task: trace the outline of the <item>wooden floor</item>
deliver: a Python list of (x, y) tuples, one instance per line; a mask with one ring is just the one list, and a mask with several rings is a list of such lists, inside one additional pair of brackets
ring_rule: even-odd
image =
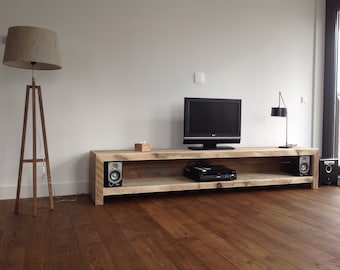
[(76, 197), (56, 198), (56, 209), (52, 211), (48, 210), (48, 199), (39, 199), (38, 217), (32, 217), (32, 203), (30, 199), (20, 200), (20, 215), (13, 214), (14, 200), (0, 201), (0, 269), (23, 269), (28, 270), (51, 269), (62, 270), (73, 269), (158, 269), (237, 269), (245, 270), (270, 269), (307, 269), (340, 269), (340, 187), (322, 187), (316, 190), (289, 187), (282, 189), (261, 189), (170, 194), (112, 198), (106, 200), (104, 206), (95, 207), (86, 195)]

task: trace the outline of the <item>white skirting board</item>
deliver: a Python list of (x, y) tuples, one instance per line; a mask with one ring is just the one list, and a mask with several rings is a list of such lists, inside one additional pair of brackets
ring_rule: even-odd
[[(81, 194), (89, 194), (89, 183), (84, 181), (85, 182), (72, 182), (52, 183), (53, 197), (62, 196)], [(12, 199), (16, 199), (16, 195), (17, 185), (9, 186), (0, 186), (0, 200)], [(21, 191), (20, 198), (33, 198), (33, 185), (21, 185)], [(47, 183), (39, 183), (37, 186), (37, 197), (48, 197), (48, 188)]]

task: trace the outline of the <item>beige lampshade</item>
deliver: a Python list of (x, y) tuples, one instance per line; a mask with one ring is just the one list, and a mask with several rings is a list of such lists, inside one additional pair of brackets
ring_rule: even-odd
[(55, 32), (45, 29), (36, 27), (24, 26), (13, 26), (8, 29), (5, 52), (4, 53), (3, 64), (14, 67), (27, 69), (31, 69), (33, 68), (32, 64), (34, 63), (34, 69), (41, 70), (50, 70), (61, 69), (61, 62), (57, 36)]

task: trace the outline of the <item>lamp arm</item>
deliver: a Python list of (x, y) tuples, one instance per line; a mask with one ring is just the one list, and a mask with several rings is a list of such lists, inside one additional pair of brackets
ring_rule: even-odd
[(34, 74), (36, 62), (31, 62), (32, 68), (32, 85), (33, 83), (34, 81), (35, 83), (35, 79)]
[(286, 119), (286, 147), (288, 147), (288, 114), (287, 112)]
[[(285, 146), (288, 147), (289, 147), (288, 144), (288, 110), (287, 110), (286, 115), (285, 119), (286, 117), (286, 142)], [(279, 91), (279, 107), (282, 107), (280, 106), (281, 104), (281, 100), (283, 104), (286, 109), (287, 109), (286, 103), (285, 102), (282, 95), (281, 91)]]
[(281, 92), (279, 90), (279, 108), (280, 106), (281, 100), (283, 104), (286, 109), (287, 107), (285, 103)]
[[(288, 147), (288, 111), (287, 109), (286, 122), (286, 147)], [(282, 100), (282, 102), (285, 108), (287, 108), (286, 104), (285, 103), (281, 92), (279, 90), (279, 108), (280, 106), (280, 100)]]

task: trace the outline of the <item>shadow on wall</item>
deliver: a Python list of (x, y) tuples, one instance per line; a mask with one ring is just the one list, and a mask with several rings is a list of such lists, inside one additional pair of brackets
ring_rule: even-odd
[(62, 163), (54, 167), (53, 164), (53, 160), (54, 159), (50, 160), (51, 164), (51, 173), (53, 189), (54, 196), (65, 195), (85, 194), (89, 194), (89, 160), (90, 156), (89, 152), (77, 155), (72, 158), (65, 160), (64, 158)]
[(183, 105), (178, 104), (172, 108), (171, 117), (172, 121), (170, 126), (171, 128), (170, 145), (175, 147), (178, 148), (183, 148), (183, 134), (184, 130), (183, 115)]

